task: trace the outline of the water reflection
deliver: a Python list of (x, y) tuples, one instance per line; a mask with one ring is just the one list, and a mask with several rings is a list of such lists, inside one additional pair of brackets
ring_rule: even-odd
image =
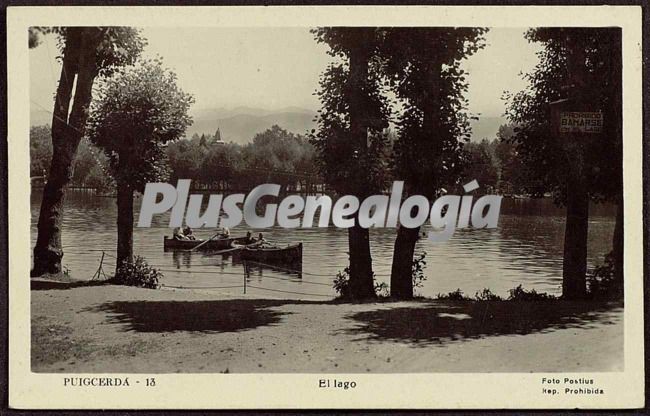
[[(422, 295), (433, 296), (460, 288), (469, 296), (486, 287), (501, 296), (518, 284), (559, 295), (561, 286), (564, 222), (564, 211), (547, 200), (523, 200), (504, 200), (498, 228), (493, 230), (458, 230), (449, 242), (433, 244), (423, 237), (416, 245), (416, 254), (427, 251), (426, 281), (418, 291)], [(165, 273), (164, 283), (171, 286), (230, 287), (222, 291), (242, 295), (244, 279), (248, 278), (247, 296), (308, 297), (319, 298), (333, 296), (332, 279), (347, 263), (347, 231), (334, 228), (290, 229), (274, 228), (262, 230), (266, 238), (282, 245), (303, 241), (303, 269), (296, 272), (249, 263), (245, 264), (233, 253), (218, 255), (208, 252), (163, 252), (163, 235), (171, 233), (167, 226), (169, 215), (156, 216), (150, 228), (136, 228), (134, 232), (134, 252), (145, 257), (149, 263), (161, 269)], [(93, 193), (72, 191), (66, 199), (66, 212), (63, 225), (64, 264), (76, 279), (90, 279), (97, 269), (103, 249), (110, 257), (115, 255), (117, 210), (114, 198), (97, 197)], [(591, 268), (610, 250), (614, 224), (614, 208), (606, 205), (594, 205), (590, 210), (588, 262)], [(378, 281), (388, 283), (395, 237), (395, 229), (372, 229), (370, 233), (374, 269)], [(41, 197), (40, 192), (32, 192), (32, 247), (36, 237), (36, 225)], [(197, 238), (208, 238), (216, 232), (211, 229), (194, 230)], [(249, 229), (244, 224), (231, 230), (233, 235), (244, 235)], [(113, 273), (114, 258), (107, 257), (106, 273)], [(135, 201), (135, 212), (139, 211), (140, 199)], [(250, 229), (255, 235), (261, 230)]]
[(173, 251), (172, 253), (173, 263), (176, 268), (180, 269), (183, 267), (188, 269), (191, 268), (192, 263), (191, 261), (193, 253), (188, 251)]

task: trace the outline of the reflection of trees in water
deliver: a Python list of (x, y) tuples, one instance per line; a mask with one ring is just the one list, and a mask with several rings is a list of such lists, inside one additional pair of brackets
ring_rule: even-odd
[(529, 271), (539, 271), (544, 268), (549, 271), (554, 270), (561, 274), (564, 232), (564, 222), (562, 218), (549, 216), (545, 217), (533, 216), (524, 217), (507, 215), (500, 218), (498, 232), (499, 236), (496, 240), (499, 248), (498, 252), (501, 259)]
[[(525, 216), (503, 215), (500, 219), (498, 231), (500, 237), (498, 239), (502, 257), (507, 258), (520, 258), (534, 260), (548, 260), (551, 264), (562, 261), (564, 241), (564, 218), (548, 216)], [(588, 260), (592, 265), (602, 262), (603, 258), (611, 249), (612, 240), (615, 221), (613, 217), (602, 217), (591, 220), (589, 224), (588, 247)]]
[[(272, 265), (238, 259), (237, 256), (233, 256), (233, 265), (242, 264), (246, 278), (249, 282), (252, 276), (257, 277), (257, 281), (261, 282), (265, 271), (267, 272), (267, 276), (271, 276), (273, 278), (278, 278), (285, 280), (302, 279), (302, 264), (280, 265)], [(283, 277), (274, 277), (270, 275), (280, 275)]]
[(172, 254), (173, 258), (174, 268), (180, 269), (182, 265), (189, 269), (192, 263), (192, 256), (193, 252), (188, 251), (174, 250)]
[[(98, 196), (96, 192), (88, 190), (67, 190), (65, 202), (66, 210), (69, 208), (76, 209), (100, 209), (105, 212), (116, 212), (117, 210), (115, 202), (115, 198)], [(38, 208), (42, 197), (42, 190), (37, 191), (33, 191), (31, 195), (31, 206)]]
[[(530, 216), (553, 217), (559, 217), (564, 218), (566, 214), (566, 208), (562, 206), (558, 206), (554, 204), (552, 198), (542, 198), (538, 199), (534, 198), (525, 199), (509, 198), (503, 198), (500, 213), (502, 215)], [(609, 203), (598, 204), (591, 202), (589, 208), (589, 212), (590, 218), (597, 217), (615, 217), (616, 213), (616, 205)]]
[(524, 216), (502, 215), (500, 219), (498, 228), (499, 236), (505, 245), (506, 255), (509, 248), (518, 248), (533, 249), (536, 254), (541, 254), (554, 257), (558, 255), (562, 256), (562, 251), (564, 235), (564, 223), (563, 218), (555, 217)]
[[(429, 279), (421, 293), (433, 296), (447, 286), (452, 290), (459, 286), (470, 288), (477, 279), (485, 279), (489, 273), (490, 285), (498, 289), (498, 282), (508, 281), (506, 289), (514, 286), (513, 279), (530, 278), (528, 287), (533, 288), (552, 280), (561, 275), (565, 209), (555, 207), (550, 199), (535, 200), (525, 199), (518, 200), (504, 199), (498, 228), (494, 230), (458, 230), (449, 242), (438, 244), (431, 243), (425, 237), (418, 240), (415, 253), (427, 252), (427, 267), (425, 272)], [(114, 198), (99, 197), (88, 192), (70, 191), (67, 196), (63, 240), (65, 251), (64, 262), (78, 275), (91, 276), (96, 270), (101, 252), (87, 254), (86, 249), (103, 249), (112, 254), (115, 248), (116, 206)], [(315, 279), (327, 282), (347, 264), (348, 239), (346, 230), (334, 228), (288, 229), (275, 227), (268, 229), (251, 229), (254, 235), (263, 231), (265, 238), (280, 245), (301, 241), (304, 245), (303, 271), (306, 280), (314, 279), (310, 273), (326, 275)], [(221, 272), (241, 272), (242, 262), (235, 253), (206, 257), (209, 253), (195, 252), (163, 252), (163, 235), (172, 233), (167, 227), (169, 214), (154, 217), (154, 228), (136, 228), (134, 237), (135, 251), (146, 257), (150, 264), (166, 268)], [(589, 268), (601, 263), (604, 255), (610, 250), (614, 225), (614, 216), (604, 216), (599, 214), (609, 209), (607, 205), (596, 205), (590, 210), (589, 237)], [(374, 229), (370, 230), (373, 269), (380, 280), (389, 274), (396, 229)], [(255, 279), (268, 277), (263, 286), (273, 288), (275, 283), (285, 284), (274, 278), (298, 279), (300, 275), (264, 266), (250, 265)], [(183, 272), (166, 276), (170, 285), (176, 279), (192, 276), (194, 285), (212, 285), (214, 277), (211, 273), (192, 274)], [(36, 192), (32, 194), (32, 237), (34, 241), (41, 196)], [(241, 225), (230, 230), (233, 235), (245, 235), (248, 227)], [(207, 238), (213, 234), (213, 230), (196, 229), (197, 237)], [(140, 200), (135, 200), (135, 212), (139, 211)], [(429, 231), (431, 226), (425, 226), (422, 231)]]

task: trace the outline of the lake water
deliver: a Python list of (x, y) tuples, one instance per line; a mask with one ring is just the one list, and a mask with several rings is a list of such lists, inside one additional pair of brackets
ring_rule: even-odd
[[(417, 243), (416, 254), (426, 252), (426, 280), (416, 292), (427, 297), (460, 289), (469, 296), (487, 287), (498, 295), (507, 296), (508, 290), (520, 284), (526, 288), (556, 294), (561, 293), (564, 222), (564, 209), (553, 206), (550, 200), (503, 199), (498, 229), (458, 230), (447, 243), (433, 243), (423, 238)], [(161, 269), (165, 276), (162, 283), (169, 286), (207, 288), (239, 296), (323, 299), (335, 296), (331, 283), (335, 274), (347, 265), (347, 230), (332, 228), (251, 230), (255, 235), (262, 230), (268, 240), (282, 244), (303, 241), (302, 278), (288, 271), (249, 265), (247, 275), (244, 266), (231, 257), (198, 252), (163, 252), (163, 235), (172, 233), (166, 227), (168, 216), (157, 216), (151, 228), (135, 228), (134, 233), (134, 253), (144, 256), (149, 263)], [(105, 264), (106, 273), (113, 274), (115, 261), (117, 207), (114, 198), (100, 197), (85, 191), (68, 191), (63, 226), (64, 265), (75, 279), (90, 279), (97, 270), (103, 250), (107, 253)], [(590, 268), (600, 263), (611, 247), (615, 211), (613, 206), (593, 205), (590, 212), (588, 261)], [(392, 229), (370, 229), (374, 271), (378, 281), (389, 281), (392, 253), (396, 231)], [(32, 248), (35, 242), (41, 191), (33, 191), (31, 196)], [(230, 231), (235, 236), (245, 234), (248, 228), (243, 224)], [(213, 236), (213, 230), (194, 230), (197, 237)], [(139, 198), (135, 204), (136, 222), (140, 204)], [(243, 286), (245, 275), (247, 288), (243, 296)]]

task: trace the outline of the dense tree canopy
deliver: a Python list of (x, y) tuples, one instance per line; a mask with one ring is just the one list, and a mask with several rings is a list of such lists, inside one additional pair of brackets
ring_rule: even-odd
[[(587, 183), (591, 197), (596, 200), (615, 198), (621, 189), (622, 161), (622, 142), (620, 117), (621, 99), (620, 29), (594, 28), (572, 29), (550, 28), (530, 29), (525, 35), (528, 40), (542, 43), (543, 48), (538, 54), (540, 61), (531, 73), (523, 75), (528, 82), (527, 89), (507, 96), (508, 102), (507, 118), (517, 127), (510, 141), (517, 143), (518, 152), (531, 178), (526, 190), (532, 195), (541, 196), (551, 191), (559, 202), (564, 201), (566, 180), (572, 161), (568, 159), (562, 140), (551, 133), (550, 122), (550, 103), (567, 97), (571, 89), (579, 91), (581, 101), (588, 102), (595, 109), (604, 111), (604, 133), (589, 143), (589, 150), (586, 154)], [(581, 65), (584, 74), (578, 81), (570, 73), (568, 62), (569, 49), (567, 42), (567, 35), (572, 36), (572, 42), (583, 52), (584, 60)]]
[[(390, 106), (382, 91), (383, 82), (380, 70), (382, 62), (378, 55), (383, 36), (382, 30), (370, 27), (329, 27), (312, 30), (316, 40), (327, 45), (331, 56), (335, 58), (321, 76), (318, 93), (322, 106), (317, 119), (318, 127), (313, 132), (311, 139), (317, 150), (320, 171), (327, 185), (337, 193), (353, 195), (361, 199), (385, 189), (387, 178), (386, 154), (388, 141), (385, 132), (389, 125)], [(349, 256), (349, 294), (356, 299), (375, 297), (370, 247), (369, 231), (356, 221), (348, 230)]]
[(134, 63), (138, 58), (144, 46), (145, 42), (138, 29), (123, 27), (64, 27), (46, 28), (32, 27), (29, 31), (29, 48), (38, 46), (40, 37), (46, 33), (56, 33), (61, 53), (61, 70), (54, 102), (51, 133), (53, 146), (52, 157), (43, 193), (39, 216), (37, 241), (34, 250), (34, 266), (30, 275), (39, 276), (45, 273), (60, 274), (62, 253), (61, 234), (66, 189), (73, 177), (73, 165), (79, 144), (84, 135), (89, 107), (92, 100), (94, 80), (98, 76), (111, 76), (118, 68)]
[[(148, 42), (142, 37), (139, 28), (112, 26), (110, 27), (90, 27), (86, 28), (72, 27), (30, 27), (28, 40), (30, 49), (40, 45), (43, 36), (50, 34), (56, 35), (58, 48), (61, 53), (77, 53), (73, 49), (80, 48), (80, 41), (92, 42), (95, 49), (94, 55), (96, 68), (99, 76), (109, 76), (117, 69), (129, 65), (133, 65)], [(84, 40), (82, 36), (88, 38)]]
[(111, 173), (118, 184), (128, 184), (135, 190), (143, 190), (147, 182), (153, 182), (167, 177), (164, 145), (181, 137), (192, 121), (188, 113), (193, 98), (178, 88), (175, 73), (165, 69), (159, 60), (143, 62), (132, 68), (117, 71), (115, 75), (100, 85), (97, 99), (93, 105), (88, 125), (88, 137), (108, 156)]
[(133, 196), (135, 191), (143, 191), (146, 184), (166, 179), (167, 171), (165, 152), (165, 145), (183, 136), (186, 129), (192, 121), (188, 113), (190, 106), (194, 101), (192, 96), (182, 91), (176, 84), (176, 74), (164, 68), (159, 60), (144, 61), (133, 67), (121, 70), (100, 85), (97, 98), (93, 104), (88, 124), (88, 138), (103, 150), (109, 160), (110, 171), (117, 184), (118, 225), (118, 238), (116, 274), (126, 264), (133, 263)]
[(467, 155), (468, 160), (464, 164), (464, 168), (461, 182), (466, 183), (472, 180), (477, 180), (480, 185), (483, 192), (488, 193), (496, 192), (499, 176), (499, 169), (498, 162), (495, 158), (493, 144), (484, 138), (480, 143), (471, 142), (467, 143), (463, 148)]
[(227, 189), (250, 189), (262, 183), (279, 183), (286, 189), (297, 189), (297, 185), (306, 186), (308, 181), (313, 184), (320, 183), (316, 163), (314, 146), (304, 137), (287, 131), (279, 126), (275, 125), (257, 134), (252, 138), (252, 142), (242, 146), (236, 143), (224, 143), (221, 138), (221, 134), (214, 136), (208, 134), (196, 135), (190, 139), (183, 139), (169, 145), (166, 151), (168, 157), (172, 181), (179, 179), (193, 179), (193, 186)]
[[(461, 61), (483, 47), (482, 35), (486, 30), (479, 28), (400, 28), (382, 29), (383, 36), (379, 49), (382, 63), (381, 72), (399, 100), (400, 107), (397, 119), (397, 138), (393, 147), (393, 169), (395, 178), (405, 182), (405, 195), (423, 195), (432, 199), (446, 191), (445, 186), (456, 184), (463, 170), (463, 164), (469, 157), (462, 147), (470, 138), (470, 127), (466, 96), (467, 84), (464, 71), (460, 68)], [(412, 270), (415, 244), (419, 236), (419, 227), (414, 228), (400, 227), (395, 244), (391, 274), (391, 297), (408, 298), (413, 296)]]
[[(527, 189), (534, 195), (540, 196), (547, 192), (552, 192), (557, 203), (566, 203), (567, 209), (564, 249), (563, 278), (563, 297), (570, 299), (584, 298), (587, 294), (585, 277), (588, 239), (588, 222), (589, 200), (611, 200), (617, 202), (617, 217), (613, 246), (617, 290), (622, 294), (623, 242), (622, 155), (622, 101), (621, 28), (538, 28), (529, 30), (526, 34), (528, 40), (541, 43), (544, 47), (539, 53), (540, 63), (524, 77), (528, 82), (528, 88), (509, 97), (507, 117), (517, 126), (512, 141), (517, 143), (517, 150), (532, 177), (536, 179), (535, 187)], [(569, 100), (570, 110), (601, 112), (603, 116), (603, 132), (598, 134), (560, 135), (551, 128), (551, 104), (561, 99)]]
[(482, 34), (487, 30), (479, 28), (397, 28), (386, 30), (385, 40), (382, 44), (382, 55), (385, 59), (384, 71), (403, 107), (398, 116), (398, 139), (395, 144), (394, 165), (396, 177), (406, 181), (414, 191), (432, 198), (438, 194), (443, 186), (459, 179), (467, 156), (462, 151), (464, 143), (468, 141), (471, 133), (466, 94), (467, 90), (466, 73), (460, 67), (462, 60), (484, 47)]
[[(326, 183), (335, 191), (340, 194), (364, 195), (383, 190), (386, 185), (388, 168), (387, 164), (388, 138), (385, 132), (389, 125), (390, 113), (390, 103), (385, 96), (385, 88), (380, 70), (382, 62), (378, 57), (379, 49), (383, 36), (382, 30), (375, 28), (320, 28), (313, 31), (316, 41), (329, 45), (328, 53), (336, 59), (329, 65), (321, 76), (318, 94), (322, 105), (317, 118), (318, 128), (312, 132), (311, 139), (318, 153), (319, 169)], [(367, 61), (365, 75), (357, 77), (352, 75), (350, 70), (351, 62), (357, 54)], [(352, 136), (353, 125), (351, 113), (356, 111), (361, 124), (367, 129), (363, 141), (355, 140)]]

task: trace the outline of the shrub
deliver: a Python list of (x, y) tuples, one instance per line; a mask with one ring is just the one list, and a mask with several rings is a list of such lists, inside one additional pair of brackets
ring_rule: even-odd
[(375, 292), (378, 297), (388, 297), (389, 295), (389, 286), (387, 283), (383, 282), (379, 283), (376, 280), (374, 283), (374, 288)]
[[(334, 279), (333, 283), (333, 287), (338, 294), (340, 298), (347, 299), (352, 298), (350, 287), (349, 267), (346, 267), (343, 271), (339, 271)], [(377, 296), (382, 297), (387, 297), (389, 294), (389, 286), (386, 282), (379, 283), (375, 280), (373, 275), (374, 285), (374, 289)]]
[(475, 300), (480, 301), (501, 301), (504, 299), (499, 296), (491, 292), (491, 290), (487, 288), (485, 288), (480, 292), (476, 292), (475, 296)]
[(615, 267), (612, 253), (610, 252), (605, 258), (605, 262), (601, 265), (595, 268), (592, 273), (588, 274), (587, 279), (587, 286), (589, 296), (594, 299), (621, 299), (623, 294), (622, 288), (615, 279)]
[[(493, 293), (490, 289), (485, 288), (481, 291), (476, 293), (474, 298), (465, 296), (460, 288), (446, 294), (439, 294), (435, 297), (440, 300), (461, 301), (505, 301), (502, 297)], [(509, 294), (508, 301), (546, 301), (557, 300), (558, 298), (552, 295), (545, 293), (538, 293), (533, 289), (529, 291), (522, 288), (522, 284), (514, 288), (509, 290)]]
[(163, 277), (162, 273), (149, 265), (143, 257), (135, 256), (133, 263), (124, 263), (119, 267), (113, 280), (114, 283), (118, 284), (155, 289), (159, 288), (160, 286), (159, 280)]
[(515, 288), (509, 290), (509, 294), (508, 301), (545, 301), (554, 300), (558, 299), (554, 296), (546, 293), (538, 293), (533, 289), (529, 291), (523, 289), (521, 284)]
[(343, 271), (339, 271), (334, 279), (333, 283), (333, 287), (338, 294), (342, 298), (350, 298), (351, 296), (349, 278), (349, 267), (346, 267)]
[(464, 295), (461, 289), (460, 290), (459, 288), (454, 291), (450, 292), (446, 294), (440, 294), (440, 293), (435, 297), (440, 300), (461, 301), (471, 301), (472, 299)]
[(426, 279), (426, 275), (424, 274), (424, 270), (426, 266), (425, 256), (426, 258), (426, 252), (424, 252), (418, 257), (413, 259), (412, 268), (412, 277), (413, 287), (416, 288), (422, 287), (423, 283)]
[(70, 269), (66, 266), (64, 264), (63, 268), (63, 272), (62, 273), (64, 278), (66, 279), (70, 279), (71, 277), (71, 273)]

